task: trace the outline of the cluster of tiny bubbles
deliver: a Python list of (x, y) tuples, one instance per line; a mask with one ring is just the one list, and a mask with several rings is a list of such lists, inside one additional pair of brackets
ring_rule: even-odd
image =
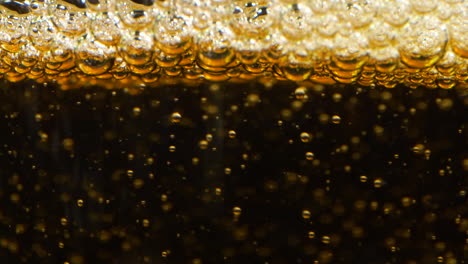
[[(274, 79), (299, 81), (310, 80), (322, 84), (345, 83), (358, 83), (365, 86), (382, 85), (390, 89), (401, 83), (408, 85), (449, 89), (457, 85), (466, 86), (467, 72), (466, 7), (464, 1), (423, 1), (403, 0), (385, 1), (343, 0), (321, 1), (300, 0), (292, 1), (284, 0), (228, 1), (224, 0), (120, 1), (95, 1), (35, 0), (30, 2), (4, 1), (0, 4), (0, 24), (4, 32), (0, 37), (0, 78), (17, 81), (27, 78), (41, 82), (69, 78), (71, 74), (96, 80), (111, 79), (140, 81), (144, 83), (155, 83), (162, 78), (178, 78), (188, 80), (205, 79), (215, 81), (234, 79), (250, 80), (259, 76), (267, 76)], [(294, 93), (298, 100), (307, 100), (306, 91), (299, 89)]]

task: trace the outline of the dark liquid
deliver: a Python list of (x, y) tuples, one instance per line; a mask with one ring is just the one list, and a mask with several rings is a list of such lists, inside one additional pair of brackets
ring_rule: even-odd
[(466, 91), (399, 87), (388, 89), (351, 86), (319, 87), (296, 91), (297, 85), (281, 82), (268, 89), (258, 84), (202, 84), (196, 88), (176, 85), (141, 89), (140, 94), (130, 95), (123, 90), (110, 91), (97, 87), (65, 91), (49, 86), (22, 82), (14, 84), (2, 83), (0, 99), (0, 251), (0, 263), (253, 263), (463, 263), (467, 256), (467, 206), (468, 172)]

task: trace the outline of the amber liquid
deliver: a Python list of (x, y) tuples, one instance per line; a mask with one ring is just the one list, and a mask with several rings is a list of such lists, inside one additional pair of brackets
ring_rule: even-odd
[(400, 87), (367, 89), (357, 86), (322, 86), (300, 87), (291, 83), (277, 83), (270, 87), (253, 82), (246, 84), (204, 83), (197, 86), (166, 85), (135, 90), (122, 89), (108, 90), (97, 87), (64, 91), (51, 84), (46, 86), (30, 82), (2, 83), (0, 102), (1, 151), (0, 158), (0, 262), (5, 263), (299, 263), (462, 263), (466, 259), (468, 221), (466, 217), (468, 177), (466, 110), (466, 91)]

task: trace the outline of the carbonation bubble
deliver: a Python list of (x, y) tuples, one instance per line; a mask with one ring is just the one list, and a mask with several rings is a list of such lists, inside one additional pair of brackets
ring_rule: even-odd
[(70, 4), (65, 1), (60, 1), (60, 3), (52, 4), (48, 7), (50, 16), (55, 24), (61, 31), (63, 33), (71, 35), (76, 35), (83, 34), (89, 26), (89, 19), (86, 15), (86, 12), (84, 12), (74, 5)]
[(435, 17), (419, 17), (412, 21), (403, 29), (400, 48), (401, 60), (407, 65), (414, 68), (425, 68), (433, 65), (443, 56), (447, 44), (448, 38), (445, 26)]
[(341, 117), (337, 115), (333, 115), (331, 119), (332, 123), (335, 124), (340, 124), (341, 122)]
[(329, 244), (331, 241), (330, 237), (325, 235), (326, 236), (322, 236), (322, 241), (321, 239), (322, 243), (327, 244)]
[(383, 185), (383, 180), (380, 178), (378, 178), (374, 180), (374, 187), (377, 188), (381, 188)]
[(306, 132), (303, 132), (300, 134), (300, 138), (303, 143), (307, 143), (309, 142), (311, 138), (310, 134)]
[(308, 234), (309, 239), (311, 239), (315, 238), (315, 232), (313, 231), (309, 231)]
[(302, 213), (302, 218), (306, 220), (307, 220), (311, 218), (311, 214), (309, 210), (303, 210)]
[(101, 43), (92, 41), (82, 40), (78, 47), (76, 51), (77, 61), (77, 66), (83, 73), (91, 75), (99, 75), (105, 73), (112, 68), (113, 64), (113, 57), (115, 52), (115, 48), (111, 47), (107, 47)]
[(93, 36), (100, 42), (107, 45), (114, 45), (120, 42), (122, 29), (120, 24), (120, 20), (116, 16), (105, 13), (100, 14), (96, 15), (91, 23), (92, 31)]
[(175, 112), (171, 114), (171, 122), (175, 124), (181, 123), (180, 122), (182, 118), (182, 115), (178, 112)]
[(117, 1), (116, 6), (117, 12), (119, 16), (123, 23), (127, 25), (136, 29), (141, 29), (146, 27), (150, 25), (154, 20), (155, 14), (154, 12), (159, 9), (155, 8), (154, 9), (152, 4), (150, 5), (140, 4), (133, 1)]
[(229, 138), (233, 139), (236, 138), (236, 131), (232, 130), (229, 130), (228, 133)]
[(307, 99), (307, 89), (308, 88), (300, 86), (302, 87), (300, 87), (296, 88), (294, 92), (295, 98), (299, 100)]
[(315, 156), (314, 153), (310, 152), (306, 152), (306, 154), (305, 155), (307, 160), (313, 160)]
[(236, 206), (234, 207), (233, 207), (232, 211), (234, 216), (237, 217), (241, 215), (242, 211), (242, 209), (240, 207)]

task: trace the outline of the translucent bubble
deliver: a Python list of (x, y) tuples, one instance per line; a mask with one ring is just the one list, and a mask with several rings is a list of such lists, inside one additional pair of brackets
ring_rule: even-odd
[(368, 178), (367, 176), (363, 175), (360, 176), (360, 181), (364, 183), (367, 182)]
[(404, 28), (400, 38), (400, 48), (401, 60), (407, 65), (414, 68), (425, 68), (434, 65), (443, 55), (448, 41), (448, 37), (446, 28), (436, 17), (420, 17), (416, 18)]
[(331, 242), (331, 238), (330, 237), (325, 235), (324, 237), (323, 235), (321, 240), (323, 242), (321, 243), (328, 244)]
[(171, 152), (175, 152), (176, 150), (176, 146), (172, 145), (170, 146), (169, 147), (169, 151)]
[(302, 100), (307, 99), (307, 89), (308, 88), (300, 86), (302, 87), (300, 87), (296, 88), (294, 92), (295, 98), (298, 100)]
[(104, 44), (109, 45), (114, 45), (118, 43), (121, 38), (122, 29), (120, 24), (120, 20), (117, 17), (107, 13), (101, 13), (96, 15), (91, 23), (92, 33), (96, 40)]
[(149, 219), (143, 219), (142, 222), (143, 227), (149, 227), (150, 226), (150, 222)]
[(228, 133), (228, 137), (232, 139), (236, 138), (236, 131), (232, 130), (229, 130)]
[(79, 207), (83, 207), (84, 203), (84, 200), (82, 199), (78, 199), (77, 202), (77, 206)]
[(425, 145), (423, 144), (417, 144), (412, 147), (412, 151), (416, 154), (423, 154), (425, 149)]
[(305, 155), (307, 160), (313, 160), (315, 156), (314, 153), (310, 152), (306, 152), (306, 154)]
[(312, 33), (313, 27), (311, 20), (313, 15), (312, 10), (305, 4), (300, 2), (288, 5), (287, 8), (282, 9), (282, 12), (279, 18), (282, 31), (281, 31), (286, 38), (297, 40), (304, 38), (309, 35), (302, 33), (305, 32)]
[(49, 5), (49, 15), (51, 16), (54, 23), (64, 34), (75, 35), (83, 34), (89, 26), (90, 21), (85, 12), (84, 12), (77, 7), (72, 4), (69, 4), (64, 1), (58, 4), (53, 4)]
[(200, 142), (199, 140), (199, 145), (200, 149), (204, 150), (207, 149), (209, 144), (207, 140), (201, 140)]
[(182, 118), (181, 114), (179, 112), (175, 112), (171, 114), (171, 122), (175, 124), (181, 123), (180, 122)]
[(385, 1), (381, 3), (383, 5), (380, 11), (380, 15), (389, 23), (396, 26), (400, 26), (406, 23), (409, 19), (411, 11), (411, 7), (408, 0), (388, 0), (390, 1)]
[(315, 238), (315, 232), (313, 231), (309, 231), (308, 233), (308, 237), (311, 239)]
[(242, 209), (240, 207), (236, 206), (234, 207), (233, 207), (232, 211), (234, 216), (237, 217), (239, 217), (241, 215), (242, 211)]
[(116, 51), (114, 47), (107, 47), (99, 42), (92, 41), (82, 40), (79, 45), (76, 49), (77, 65), (78, 67), (83, 73), (91, 75), (99, 75), (107, 72), (113, 65), (113, 58)]
[(308, 210), (303, 210), (302, 213), (302, 218), (306, 220), (310, 219), (311, 217), (311, 212)]
[(311, 136), (310, 134), (306, 132), (302, 132), (300, 135), (300, 138), (303, 143), (307, 143), (310, 142)]
[(117, 13), (122, 21), (122, 22), (131, 27), (138, 29), (144, 28), (150, 25), (154, 21), (155, 15), (155, 10), (159, 10), (150, 5), (139, 4), (133, 1), (117, 1), (116, 5)]
[(62, 226), (66, 226), (68, 223), (68, 219), (64, 217), (63, 216), (60, 220), (60, 222)]
[(383, 185), (383, 180), (380, 178), (378, 178), (374, 180), (374, 187), (377, 188), (381, 188)]
[(341, 122), (341, 117), (337, 115), (333, 115), (331, 120), (333, 124), (340, 124)]

